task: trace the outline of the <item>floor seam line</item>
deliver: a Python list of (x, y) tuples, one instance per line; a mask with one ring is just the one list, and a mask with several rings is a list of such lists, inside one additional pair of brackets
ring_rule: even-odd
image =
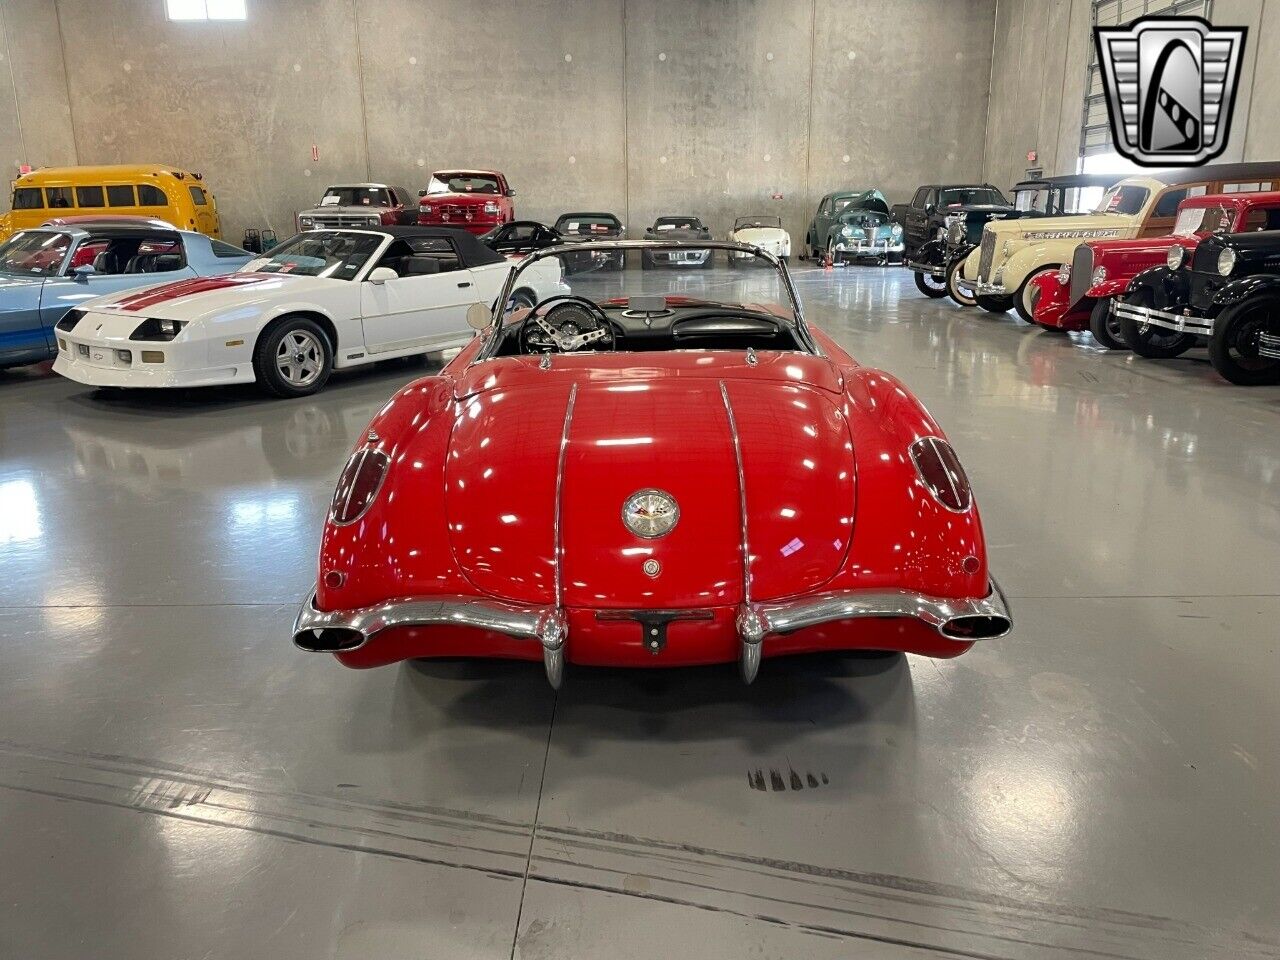
[(544, 759), (540, 778), (537, 802), (530, 832), (529, 845), (523, 877), (509, 960), (514, 960), (522, 917), (524, 901), (531, 869), (532, 854), (536, 840), (539, 823), (541, 802), (545, 786), (545, 777), (559, 696), (557, 691), (553, 703), (544, 753)]

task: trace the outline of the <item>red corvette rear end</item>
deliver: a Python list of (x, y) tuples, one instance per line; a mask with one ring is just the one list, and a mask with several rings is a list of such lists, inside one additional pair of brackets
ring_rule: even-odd
[[(981, 524), (963, 471), (939, 427), (896, 379), (859, 365), (819, 333), (807, 351), (745, 349), (490, 355), (497, 332), (472, 343), (440, 373), (402, 389), (370, 424), (339, 483), (322, 541), (317, 590), (301, 609), (293, 638), (302, 649), (333, 652), (347, 666), (371, 667), (413, 657), (471, 656), (543, 659), (552, 683), (559, 684), (565, 663), (645, 667), (739, 662), (750, 680), (763, 657), (832, 649), (898, 650), (948, 658), (1011, 628), (1008, 609), (988, 573)], [(672, 296), (668, 312), (714, 310), (716, 306)], [(602, 300), (599, 309), (635, 311), (642, 298)], [(520, 322), (537, 323), (539, 306)]]
[(504, 175), (495, 171), (471, 170), (442, 170), (433, 174), (427, 188), (420, 193), (418, 219), (420, 225), (440, 226), (466, 230), (477, 235), (483, 234), (514, 219), (514, 192), (510, 188)]

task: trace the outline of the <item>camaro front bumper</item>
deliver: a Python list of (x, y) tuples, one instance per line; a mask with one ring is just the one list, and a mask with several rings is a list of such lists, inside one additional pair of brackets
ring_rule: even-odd
[(75, 382), (98, 387), (157, 388), (190, 387), (252, 382), (255, 377), (248, 350), (228, 350), (227, 362), (216, 366), (208, 366), (208, 345), (202, 341), (178, 340), (167, 342), (152, 342), (88, 337), (80, 334), (57, 331), (57, 352), (53, 370)]
[(1118, 317), (1132, 319), (1141, 324), (1151, 325), (1178, 332), (1209, 336), (1213, 335), (1214, 319), (1194, 315), (1162, 310), (1156, 308), (1129, 304), (1113, 299), (1111, 306), (1112, 312)]
[[(292, 630), (293, 643), (305, 651), (344, 654), (359, 650), (385, 631), (399, 628), (466, 627), (540, 645), (549, 682), (558, 688), (562, 680), (571, 620), (582, 623), (634, 621), (645, 626), (645, 644), (655, 653), (661, 649), (659, 642), (647, 640), (650, 624), (665, 637), (666, 622), (704, 621), (714, 630), (718, 619), (712, 611), (572, 611), (460, 595), (396, 599), (372, 606), (348, 610), (318, 611), (314, 589), (300, 609)], [(931, 632), (937, 639), (965, 644), (1006, 635), (1012, 628), (1011, 612), (1000, 588), (993, 578), (986, 597), (947, 599), (906, 591), (831, 591), (787, 601), (742, 604), (733, 618), (742, 673), (747, 683), (755, 679), (765, 647), (800, 631), (853, 620), (910, 621)]]

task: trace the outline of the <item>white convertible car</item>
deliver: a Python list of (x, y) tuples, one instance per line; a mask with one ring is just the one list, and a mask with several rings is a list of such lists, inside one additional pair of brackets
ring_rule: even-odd
[[(299, 234), (232, 274), (179, 281), (86, 301), (56, 324), (57, 354), (53, 370), (75, 381), (100, 387), (191, 387), (256, 381), (276, 396), (293, 397), (315, 393), (334, 370), (461, 346), (476, 333), (465, 320), (470, 304), (494, 304), (513, 265), (463, 230), (409, 226), (319, 230)], [(556, 257), (537, 263), (538, 270), (511, 296), (511, 307), (527, 307), (569, 292)]]
[[(790, 234), (783, 228), (781, 218), (776, 216), (737, 217), (728, 239), (733, 242), (755, 246), (783, 260), (790, 258), (791, 247)], [(755, 260), (754, 256), (748, 252), (732, 252), (728, 254), (729, 267), (737, 266), (738, 261), (749, 262)]]

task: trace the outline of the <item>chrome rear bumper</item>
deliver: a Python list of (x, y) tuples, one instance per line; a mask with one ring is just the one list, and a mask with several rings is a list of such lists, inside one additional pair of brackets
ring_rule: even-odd
[(1147, 324), (1175, 331), (1206, 336), (1212, 336), (1215, 320), (1196, 316), (1190, 316), (1157, 309), (1158, 308), (1133, 305), (1112, 299), (1111, 310), (1117, 317), (1133, 319), (1140, 324)]
[(1280, 335), (1263, 332), (1259, 336), (1258, 352), (1259, 356), (1274, 359), (1280, 359)]
[[(528, 606), (465, 596), (396, 599), (365, 608), (324, 612), (316, 610), (314, 588), (295, 618), (292, 635), (294, 644), (305, 651), (337, 653), (357, 650), (382, 631), (396, 627), (461, 626), (491, 631), (518, 639), (537, 641), (542, 647), (548, 679), (557, 689), (562, 681), (568, 622), (564, 612), (553, 607)], [(741, 664), (745, 681), (752, 682), (758, 671), (764, 640), (771, 635), (783, 635), (806, 628), (839, 621), (872, 618), (912, 618), (933, 628), (948, 639), (965, 642), (1002, 637), (1013, 628), (1009, 606), (998, 584), (991, 578), (989, 594), (982, 598), (946, 599), (905, 591), (834, 591), (781, 602), (744, 604), (737, 614), (736, 627), (741, 643)]]

